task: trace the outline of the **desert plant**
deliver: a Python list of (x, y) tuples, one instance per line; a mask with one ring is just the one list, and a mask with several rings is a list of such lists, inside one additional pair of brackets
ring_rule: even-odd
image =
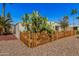
[(0, 25), (3, 29), (5, 34), (6, 33), (9, 33), (10, 31), (11, 26), (12, 24), (11, 23), (12, 21), (10, 13), (8, 13), (6, 17), (0, 17)]
[[(47, 31), (48, 30), (48, 26), (47, 23), (48, 19), (46, 17), (42, 17), (39, 13), (40, 12), (33, 12), (32, 16), (33, 14), (32, 18), (33, 16), (32, 21), (33, 26), (35, 26), (36, 33), (37, 32)], [(49, 29), (50, 29), (50, 28), (49, 27)]]
[(24, 14), (26, 15), (22, 16), (23, 26), (25, 27), (25, 31), (29, 31), (30, 30), (29, 26), (30, 22), (30, 15), (28, 14)]
[(36, 11), (35, 10), (32, 14), (31, 21), (32, 19), (32, 25), (34, 29), (33, 31), (35, 32), (39, 31), (39, 27), (40, 21), (39, 23), (40, 19), (40, 16), (38, 12)]
[[(51, 32), (51, 30), (48, 25), (47, 22), (48, 22), (48, 19), (46, 17), (43, 17), (39, 13), (38, 11), (35, 11), (31, 14), (30, 15), (29, 14), (26, 14), (22, 18), (24, 26), (26, 26), (27, 27), (27, 29), (30, 27), (32, 29), (30, 30), (31, 32), (35, 32), (36, 33), (36, 32), (48, 31), (48, 32)], [(31, 26), (26, 26), (26, 25), (29, 25), (30, 24)], [(29, 16), (28, 16), (29, 15)], [(28, 31), (28, 30), (27, 30)]]

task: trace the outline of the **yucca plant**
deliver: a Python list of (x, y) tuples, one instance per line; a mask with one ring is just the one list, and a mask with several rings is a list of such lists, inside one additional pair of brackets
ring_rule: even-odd
[(36, 32), (40, 29), (37, 28), (39, 28), (38, 23), (39, 25), (39, 17), (40, 17), (38, 12), (37, 11), (33, 11), (32, 15), (31, 16), (32, 24), (32, 28), (34, 32)]
[[(24, 27), (25, 25), (28, 32), (29, 31), (37, 33), (36, 32), (48, 31), (50, 29), (49, 26), (47, 24), (48, 19), (46, 17), (42, 17), (39, 13), (38, 11), (34, 11), (33, 13), (29, 15), (30, 14), (25, 14), (22, 18), (22, 20), (24, 25)], [(28, 25), (31, 24), (31, 26)], [(26, 26), (26, 25), (27, 25), (28, 26)], [(30, 29), (29, 30), (29, 28), (30, 28)], [(50, 31), (51, 31), (52, 30), (50, 30)]]
[(46, 30), (47, 28), (47, 24), (46, 26), (48, 19), (46, 17), (42, 17), (39, 13), (38, 11), (34, 11), (32, 14), (32, 19), (31, 17), (32, 21), (32, 25), (34, 29), (35, 32), (41, 32)]
[(26, 15), (22, 16), (23, 26), (25, 27), (25, 31), (29, 31), (30, 29), (29, 25), (30, 27), (30, 15), (28, 14), (24, 14)]

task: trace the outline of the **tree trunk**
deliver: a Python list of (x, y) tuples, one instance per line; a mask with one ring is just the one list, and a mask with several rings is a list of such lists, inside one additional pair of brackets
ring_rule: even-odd
[(75, 26), (74, 19), (74, 15), (73, 18), (73, 31), (74, 29), (74, 24)]
[(78, 20), (78, 32), (79, 30), (79, 18)]
[(5, 17), (5, 3), (3, 3), (2, 10), (2, 17)]

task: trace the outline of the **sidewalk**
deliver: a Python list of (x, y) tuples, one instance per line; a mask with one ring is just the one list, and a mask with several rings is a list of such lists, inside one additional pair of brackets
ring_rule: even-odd
[(10, 40), (4, 41), (6, 40), (0, 41), (0, 55), (6, 55), (15, 56), (19, 56), (17, 55), (22, 56), (23, 55), (24, 56), (28, 56), (26, 55), (31, 56), (40, 56), (38, 55), (43, 56), (47, 56), (45, 55), (50, 56), (55, 56), (53, 55), (57, 56), (61, 56), (66, 55), (66, 56), (70, 56), (74, 55), (72, 56), (76, 55), (77, 56), (78, 55), (79, 57), (79, 39), (78, 39), (74, 36), (70, 37), (69, 37), (58, 40), (52, 42), (46, 43), (48, 44), (44, 44), (34, 48), (29, 48), (19, 40)]

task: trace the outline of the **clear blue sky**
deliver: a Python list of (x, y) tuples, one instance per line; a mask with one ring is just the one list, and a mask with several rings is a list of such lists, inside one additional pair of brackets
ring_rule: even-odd
[[(21, 22), (21, 16), (25, 14), (26, 13), (31, 13), (35, 10), (40, 12), (41, 15), (46, 17), (50, 20), (48, 21), (52, 21), (59, 22), (57, 21), (63, 17), (63, 16), (68, 15), (69, 17), (69, 22), (72, 23), (71, 10), (75, 8), (78, 10), (78, 14), (76, 15), (79, 15), (79, 4), (73, 4), (69, 3), (71, 4), (65, 3), (61, 4), (63, 3), (58, 4), (60, 3), (55, 4), (57, 3), (49, 3), (51, 4), (47, 3), (24, 3), (26, 4), (22, 3), (15, 3), (17, 4), (13, 3), (15, 4), (6, 4), (6, 12), (5, 10), (6, 14), (9, 12), (11, 13), (13, 21), (14, 24), (18, 22)], [(2, 12), (2, 4), (0, 4), (0, 16)], [(76, 19), (75, 23), (78, 24), (76, 23), (77, 21)]]

